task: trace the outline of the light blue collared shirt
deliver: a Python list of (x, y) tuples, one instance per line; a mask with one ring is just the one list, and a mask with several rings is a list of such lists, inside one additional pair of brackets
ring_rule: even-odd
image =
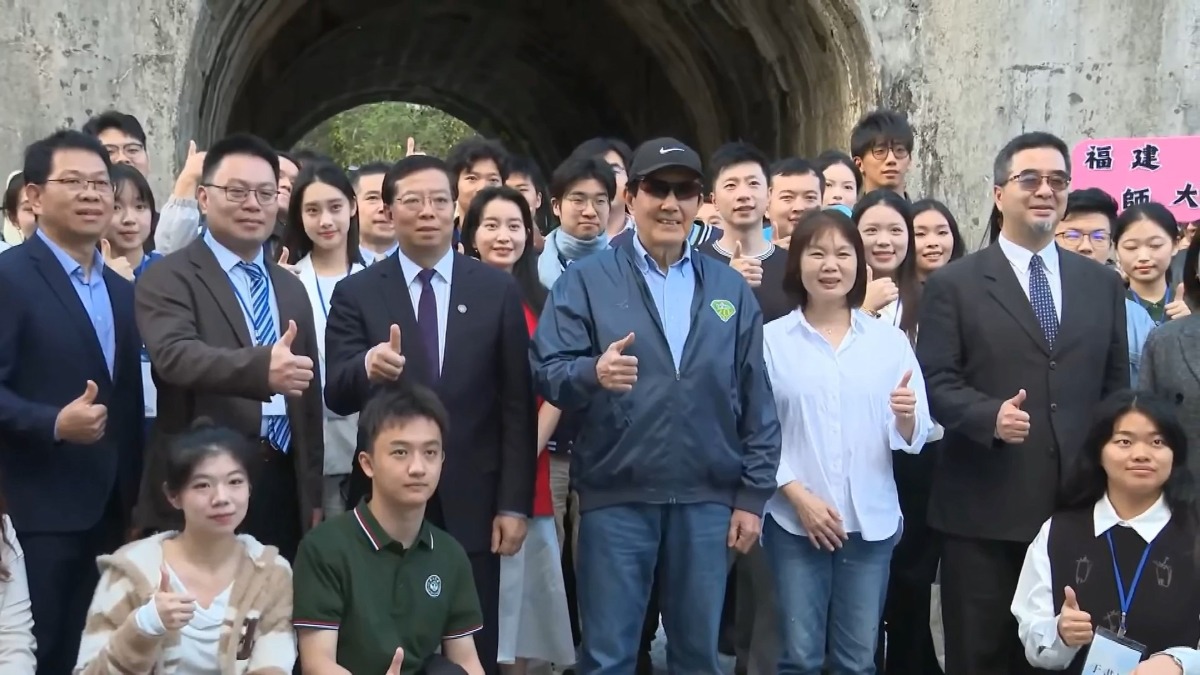
[[(438, 322), (439, 375), (445, 368), (445, 351), (447, 330), (450, 307), (450, 297), (455, 251), (450, 248), (433, 267), (435, 273), (431, 281), (436, 303)], [(397, 257), (410, 296), (410, 300), (415, 317), (419, 317), (419, 302), (423, 286), (417, 276), (424, 269), (401, 252)], [(461, 313), (468, 311), (467, 305), (463, 304), (455, 308)]]
[(36, 234), (50, 249), (66, 273), (85, 311), (89, 317), (104, 356), (110, 377), (113, 377), (115, 358), (115, 329), (112, 305), (103, 276), (104, 264), (102, 255), (98, 250), (94, 252), (90, 275), (86, 277), (82, 266), (65, 251), (46, 236), (40, 228)]
[(1126, 297), (1127, 329), (1130, 369), (1130, 383), (1132, 388), (1137, 388), (1141, 356), (1148, 334), (1155, 328), (1156, 324), (1145, 308), (1133, 300)]
[(381, 254), (374, 251), (364, 246), (360, 246), (360, 252), (365, 266), (369, 266), (377, 261), (381, 255), (386, 258), (394, 254), (398, 249), (398, 242), (392, 245), (388, 250)]
[[(237, 265), (246, 261), (215, 240), (210, 230), (206, 230), (203, 235), (203, 240), (210, 249), (231, 283), (239, 302), (251, 342), (257, 344), (254, 328), (254, 322), (249, 310), (253, 303), (252, 282), (247, 272)], [(274, 340), (278, 340), (280, 333), (280, 323), (277, 300), (273, 283), (270, 283), (270, 272), (265, 263), (262, 248), (259, 247), (255, 258), (251, 264), (256, 265), (267, 278), (270, 311), (275, 330)], [(268, 403), (263, 403), (263, 415), (261, 430), (263, 436), (267, 437), (269, 422)]]
[(695, 290), (695, 277), (691, 259), (691, 248), (685, 241), (682, 258), (663, 271), (649, 254), (636, 234), (632, 237), (636, 253), (636, 263), (647, 284), (654, 302), (673, 357), (676, 373), (680, 369), (683, 352), (691, 327), (691, 311)]

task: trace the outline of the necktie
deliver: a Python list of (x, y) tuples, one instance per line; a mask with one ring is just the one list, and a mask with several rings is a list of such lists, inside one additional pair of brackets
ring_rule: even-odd
[[(242, 262), (237, 265), (244, 271), (251, 281), (251, 301), (248, 308), (252, 321), (252, 329), (255, 342), (258, 346), (273, 345), (277, 340), (277, 332), (271, 312), (267, 280), (264, 271), (256, 264)], [(288, 453), (291, 437), (290, 425), (285, 414), (267, 417), (268, 426), (267, 437), (275, 447), (284, 452)]]
[(1029, 271), (1029, 291), (1031, 304), (1049, 346), (1053, 348), (1059, 327), (1059, 323), (1047, 276), (1044, 262), (1040, 255), (1034, 254), (1031, 260)]
[(437, 380), (440, 376), (440, 355), (438, 317), (435, 292), (432, 284), (432, 280), (437, 271), (433, 269), (424, 269), (416, 275), (422, 286), (418, 303), (417, 322), (425, 346), (427, 363), (433, 380)]

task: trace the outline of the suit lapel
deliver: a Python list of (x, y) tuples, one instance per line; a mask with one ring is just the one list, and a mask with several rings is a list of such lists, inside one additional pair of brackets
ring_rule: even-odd
[(204, 242), (203, 237), (191, 242), (187, 249), (189, 257), (197, 272), (198, 279), (213, 297), (237, 337), (241, 347), (253, 346), (242, 308), (238, 301), (229, 277), (219, 264), (212, 252)]
[[(101, 365), (101, 370), (106, 374), (110, 373), (94, 326), (75, 289), (72, 281), (55, 255), (39, 236), (33, 236), (22, 245), (30, 247), (30, 251), (37, 262), (38, 271), (64, 308), (79, 334), (90, 336), (85, 342), (93, 358)], [(115, 302), (114, 307), (114, 321), (120, 321), (116, 314)]]
[(1200, 383), (1200, 350), (1194, 348), (1200, 338), (1200, 327), (1194, 322), (1190, 322), (1193, 324), (1186, 330), (1181, 331), (1178, 337), (1179, 343), (1179, 350), (1186, 365), (1192, 376)]
[[(379, 273), (384, 282), (378, 285), (379, 300), (386, 309), (391, 322), (397, 325), (401, 331), (401, 352), (406, 356), (405, 373), (416, 378), (417, 382), (430, 386), (436, 382), (424, 357), (425, 352), (422, 338), (418, 327), (409, 289), (400, 265), (394, 255), (374, 264), (366, 273)], [(382, 341), (388, 340), (386, 331), (382, 336)]]
[(472, 315), (472, 301), (483, 296), (475, 288), (474, 265), (468, 264), (465, 256), (455, 253), (454, 258), (447, 313), (445, 347), (442, 362), (442, 378), (459, 370), (446, 368), (446, 363), (456, 355), (464, 353), (466, 341), (471, 340), (473, 318), (478, 312)]
[(1022, 288), (1011, 265), (999, 245), (993, 244), (980, 253), (984, 258), (984, 276), (988, 280), (987, 291), (1017, 322), (1029, 335), (1032, 340), (1046, 353), (1050, 354), (1050, 348), (1030, 302)]

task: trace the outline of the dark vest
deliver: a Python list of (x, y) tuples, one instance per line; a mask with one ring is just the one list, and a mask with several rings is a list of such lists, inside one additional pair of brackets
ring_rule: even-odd
[[(1154, 540), (1126, 619), (1127, 637), (1147, 646), (1146, 656), (1176, 646), (1196, 646), (1200, 639), (1200, 586), (1197, 582), (1193, 535), (1173, 518)], [(1107, 536), (1094, 536), (1093, 507), (1054, 514), (1049, 531), (1048, 545), (1055, 610), (1064, 602), (1064, 587), (1071, 586), (1075, 592), (1081, 609), (1091, 615), (1093, 625), (1117, 632), (1120, 622), (1120, 603)], [(1145, 548), (1145, 541), (1131, 528), (1117, 525), (1111, 529), (1119, 569), (1127, 593)], [(1069, 668), (1062, 672), (1073, 674), (1080, 673), (1086, 656), (1086, 649), (1081, 649)]]

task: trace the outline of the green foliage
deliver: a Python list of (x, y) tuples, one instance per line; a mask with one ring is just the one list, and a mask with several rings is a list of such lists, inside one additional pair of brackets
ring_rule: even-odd
[(386, 102), (364, 105), (343, 112), (323, 122), (308, 133), (295, 146), (310, 149), (329, 155), (344, 168), (372, 161), (395, 161), (405, 157), (407, 138), (415, 138), (417, 150), (432, 155), (443, 157), (455, 143), (476, 133), (472, 128), (460, 120), (438, 109), (410, 103)]

